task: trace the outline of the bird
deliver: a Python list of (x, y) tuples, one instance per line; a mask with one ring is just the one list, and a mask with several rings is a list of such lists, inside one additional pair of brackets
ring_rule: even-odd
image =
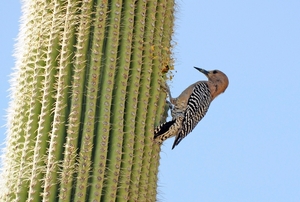
[(209, 79), (206, 81), (199, 81), (191, 85), (184, 90), (177, 98), (173, 98), (171, 94), (169, 86), (167, 84), (161, 85), (167, 92), (170, 101), (166, 101), (168, 104), (171, 111), (172, 120), (167, 122), (163, 123), (154, 129), (154, 140), (160, 144), (165, 140), (171, 137), (175, 137), (175, 139), (172, 148), (173, 149), (191, 132), (205, 115), (206, 114), (211, 103), (218, 95), (224, 92), (227, 88), (229, 84), (228, 78), (222, 71), (218, 70), (214, 70), (208, 71), (197, 67), (193, 67), (197, 70), (205, 75)]

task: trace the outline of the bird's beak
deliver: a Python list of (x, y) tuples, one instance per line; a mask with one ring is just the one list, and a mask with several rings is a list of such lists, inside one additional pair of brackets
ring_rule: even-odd
[(206, 70), (196, 67), (193, 67), (196, 69), (207, 76), (208, 76), (209, 72)]

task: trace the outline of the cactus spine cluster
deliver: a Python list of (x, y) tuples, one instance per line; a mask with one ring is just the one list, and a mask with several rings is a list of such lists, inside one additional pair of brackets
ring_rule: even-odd
[(157, 196), (157, 178), (160, 146), (153, 141), (153, 127), (159, 123), (164, 110), (166, 94), (159, 85), (164, 82), (163, 67), (172, 65), (171, 52), (171, 37), (173, 33), (174, 7), (174, 0), (111, 0), (107, 1), (103, 0), (24, 0), (20, 31), (16, 49), (16, 65), (12, 80), (11, 99), (8, 115), (7, 137), (1, 174), (0, 201), (62, 201), (155, 201)]

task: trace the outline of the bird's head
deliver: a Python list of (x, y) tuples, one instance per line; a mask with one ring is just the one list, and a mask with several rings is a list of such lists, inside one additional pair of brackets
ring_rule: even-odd
[(214, 88), (212, 92), (212, 97), (214, 98), (218, 95), (224, 92), (228, 86), (229, 82), (228, 78), (222, 71), (218, 70), (214, 70), (208, 71), (197, 67), (193, 67), (205, 75), (208, 79), (211, 85), (210, 89), (211, 88), (215, 87)]

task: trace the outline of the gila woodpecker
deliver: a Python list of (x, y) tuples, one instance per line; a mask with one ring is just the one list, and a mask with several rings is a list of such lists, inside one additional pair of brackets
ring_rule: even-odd
[(173, 144), (172, 149), (180, 143), (182, 139), (188, 135), (196, 126), (200, 120), (204, 117), (208, 109), (210, 104), (213, 100), (217, 96), (225, 91), (229, 83), (227, 76), (222, 72), (218, 70), (207, 71), (197, 67), (193, 67), (207, 76), (208, 81), (199, 81), (191, 85), (187, 88), (176, 98), (172, 98), (170, 90), (167, 84), (165, 87), (169, 96), (172, 119), (171, 121), (164, 123), (157, 127), (154, 131), (154, 138), (156, 142), (161, 143), (168, 138), (175, 136), (175, 140)]

